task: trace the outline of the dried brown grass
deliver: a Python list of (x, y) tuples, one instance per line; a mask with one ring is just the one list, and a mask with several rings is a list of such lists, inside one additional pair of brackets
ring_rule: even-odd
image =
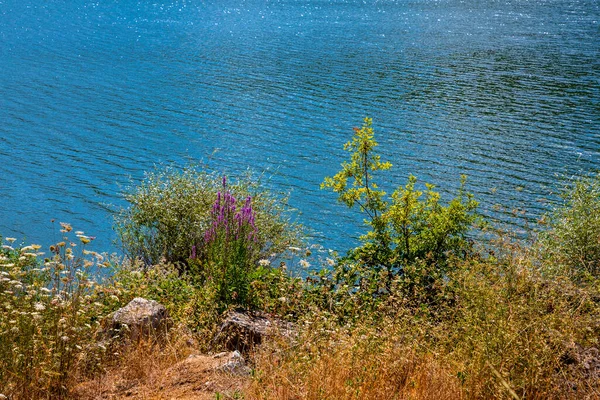
[(114, 361), (104, 374), (78, 384), (72, 389), (70, 398), (85, 400), (116, 399), (143, 400), (173, 399), (186, 400), (199, 400), (239, 398), (240, 394), (248, 384), (249, 376), (233, 374), (219, 368), (228, 360), (226, 356), (221, 357), (197, 354), (198, 344), (187, 334), (176, 331), (170, 334), (168, 340), (144, 340), (123, 348), (115, 357)]
[(294, 345), (281, 340), (265, 347), (257, 353), (256, 378), (246, 396), (250, 399), (460, 399), (600, 399), (600, 358), (597, 354), (600, 343), (600, 287), (597, 280), (584, 284), (547, 269), (525, 248), (505, 242), (495, 258), (468, 260), (460, 263), (441, 289), (439, 302), (432, 307), (422, 304), (412, 305), (400, 296), (373, 313), (362, 316), (352, 328), (339, 328), (329, 315), (314, 315), (308, 318), (309, 326)]
[(397, 332), (391, 326), (389, 331), (383, 331), (370, 327), (363, 326), (346, 332), (337, 331), (320, 334), (314, 331), (299, 340), (304, 344), (285, 348), (284, 342), (265, 347), (256, 356), (257, 376), (245, 395), (247, 399), (309, 400), (324, 399), (358, 399), (373, 400), (406, 399), (464, 399), (459, 380), (448, 369), (431, 355), (417, 354), (414, 347), (398, 339)]
[(74, 383), (71, 397), (84, 400), (101, 399), (114, 399), (127, 397), (138, 398), (153, 398), (153, 394), (156, 390), (155, 385), (164, 375), (166, 370), (178, 362), (186, 358), (192, 351), (192, 338), (174, 329), (166, 339), (146, 338), (135, 343), (121, 346), (113, 349), (111, 360), (106, 360), (105, 372), (88, 380), (85, 376), (78, 376), (76, 381), (84, 383)]

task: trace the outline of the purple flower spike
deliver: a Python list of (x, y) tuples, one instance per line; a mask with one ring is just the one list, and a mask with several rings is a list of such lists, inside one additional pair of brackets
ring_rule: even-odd
[(238, 201), (232, 193), (226, 189), (227, 181), (225, 175), (222, 182), (223, 184), (223, 189), (217, 193), (217, 197), (211, 211), (211, 224), (208, 229), (204, 232), (202, 245), (196, 249), (192, 249), (193, 255), (197, 252), (199, 257), (211, 257), (215, 254), (220, 254), (219, 257), (223, 256), (228, 257), (228, 254), (244, 249), (243, 251), (251, 251), (255, 250), (258, 243), (258, 233), (255, 223), (255, 213), (252, 207), (252, 197), (248, 196), (243, 200)]

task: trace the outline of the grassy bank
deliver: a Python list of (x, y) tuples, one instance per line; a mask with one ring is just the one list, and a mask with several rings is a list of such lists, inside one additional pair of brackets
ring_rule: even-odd
[[(87, 396), (117, 378), (152, 383), (158, 375), (193, 352), (217, 351), (211, 342), (225, 313), (231, 309), (259, 311), (296, 324), (298, 337), (275, 337), (250, 353), (251, 376), (235, 395), (247, 399), (525, 399), (600, 398), (600, 278), (600, 176), (576, 180), (563, 190), (564, 202), (524, 242), (508, 232), (493, 230), (477, 212), (478, 203), (469, 192), (466, 178), (452, 199), (443, 199), (432, 185), (422, 185), (412, 176), (389, 195), (376, 182), (390, 165), (379, 158), (371, 121), (367, 119), (346, 146), (349, 153), (338, 174), (325, 180), (322, 188), (334, 191), (343, 206), (356, 208), (364, 215), (366, 229), (358, 247), (341, 256), (306, 243), (284, 196), (274, 195), (250, 176), (232, 180), (194, 168), (162, 170), (149, 174), (142, 184), (131, 188), (125, 195), (131, 206), (117, 213), (115, 226), (127, 258), (113, 259), (93, 251), (92, 238), (64, 223), (57, 227), (63, 238), (48, 249), (20, 245), (5, 237), (0, 252), (0, 392), (12, 399), (55, 398), (80, 398), (84, 381)], [(170, 331), (160, 342), (146, 341), (125, 347), (106, 342), (106, 318), (137, 296), (165, 304), (171, 320)], [(289, 272), (310, 265), (301, 276)]]

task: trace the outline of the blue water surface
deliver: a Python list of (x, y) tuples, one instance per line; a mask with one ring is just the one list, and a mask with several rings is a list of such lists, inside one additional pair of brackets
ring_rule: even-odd
[[(335, 203), (335, 195), (318, 189), (323, 178), (336, 172), (344, 156), (342, 147), (365, 116), (373, 117), (383, 156), (395, 165), (382, 182), (389, 188), (404, 183), (410, 172), (447, 193), (457, 187), (460, 174), (468, 174), (469, 188), (482, 203), (482, 213), (521, 228), (551, 208), (561, 176), (583, 175), (600, 169), (600, 3), (595, 0), (364, 0), (264, 0), (176, 1), (0, 0), (0, 234), (49, 245), (55, 233), (51, 219), (71, 222), (75, 228), (97, 237), (96, 249), (116, 251), (110, 208), (125, 205), (119, 193), (131, 178), (135, 183), (157, 164), (203, 163), (232, 176), (250, 168), (269, 177), (268, 185), (276, 190), (291, 191), (291, 204), (299, 210), (299, 221), (313, 229), (314, 240), (339, 251), (354, 245), (363, 217)], [(517, 219), (510, 211), (516, 208), (527, 210)]]

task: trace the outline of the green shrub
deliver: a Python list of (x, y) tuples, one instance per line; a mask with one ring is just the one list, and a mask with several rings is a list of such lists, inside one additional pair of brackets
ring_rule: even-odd
[(300, 242), (300, 227), (290, 221), (290, 215), (285, 198), (278, 198), (262, 187), (248, 176), (232, 183), (214, 174), (210, 174), (196, 168), (189, 167), (179, 171), (170, 168), (149, 175), (141, 185), (126, 194), (126, 199), (132, 204), (129, 208), (121, 210), (117, 217), (117, 230), (126, 253), (134, 260), (140, 260), (148, 269), (150, 265), (171, 264), (176, 266), (181, 277), (195, 287), (195, 293), (207, 303), (207, 312), (222, 311), (231, 304), (256, 309), (258, 297), (252, 292), (252, 283), (261, 263), (268, 263), (277, 255), (282, 256), (289, 247)]
[[(124, 195), (130, 206), (119, 211), (115, 217), (116, 229), (125, 253), (132, 259), (140, 259), (147, 266), (164, 262), (178, 264), (180, 268), (185, 268), (192, 253), (192, 248), (203, 242), (205, 232), (209, 230), (213, 221), (211, 213), (219, 192), (224, 190), (222, 178), (213, 173), (208, 173), (197, 167), (187, 167), (181, 170), (167, 168), (149, 173), (140, 185), (129, 189)], [(257, 257), (268, 258), (271, 254), (283, 252), (291, 245), (299, 241), (300, 235), (300, 227), (290, 221), (290, 210), (287, 206), (286, 198), (279, 198), (260, 186), (260, 182), (248, 176), (227, 185), (227, 190), (237, 199), (252, 198), (252, 205), (255, 215)]]
[(541, 239), (544, 255), (548, 257), (548, 261), (567, 268), (569, 272), (579, 276), (590, 274), (594, 276), (600, 276), (600, 173), (594, 177), (582, 178), (575, 181), (563, 191), (562, 196), (564, 204), (556, 209), (550, 218), (550, 229), (542, 234)]
[[(362, 245), (350, 252), (345, 262), (364, 264), (367, 268), (374, 269), (378, 279), (384, 278), (388, 286), (397, 276), (404, 276), (412, 270), (409, 266), (424, 262), (437, 268), (427, 270), (432, 272), (428, 279), (420, 280), (430, 287), (438, 276), (443, 276), (448, 265), (447, 260), (452, 257), (464, 258), (471, 250), (471, 243), (466, 236), (470, 228), (477, 220), (476, 210), (478, 203), (464, 189), (466, 178), (461, 177), (461, 185), (457, 194), (446, 206), (442, 205), (440, 194), (434, 190), (434, 186), (427, 183), (425, 192), (415, 189), (417, 179), (411, 175), (407, 184), (397, 189), (389, 196), (376, 184), (374, 173), (389, 169), (392, 165), (381, 160), (374, 150), (377, 145), (374, 136), (371, 119), (366, 118), (362, 129), (356, 128), (354, 138), (343, 147), (350, 152), (350, 161), (342, 163), (342, 170), (332, 178), (326, 178), (321, 188), (329, 188), (338, 194), (338, 200), (350, 207), (357, 205), (367, 216), (366, 223), (372, 229), (361, 237)], [(384, 270), (388, 275), (379, 275), (379, 270)], [(418, 272), (422, 273), (426, 269), (420, 268)]]

